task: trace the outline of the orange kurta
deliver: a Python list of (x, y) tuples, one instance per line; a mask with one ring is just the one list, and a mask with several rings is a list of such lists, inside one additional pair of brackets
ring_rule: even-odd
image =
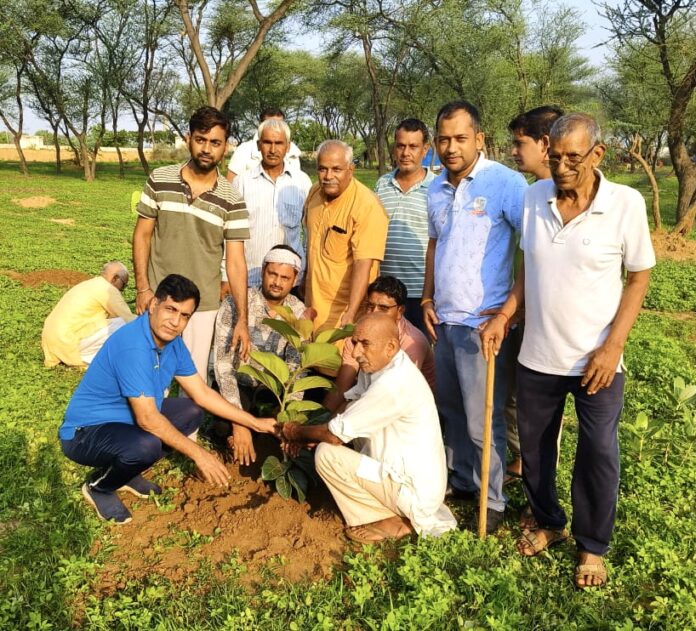
[(378, 276), (379, 262), (383, 259), (388, 225), (388, 217), (377, 197), (371, 190), (353, 178), (346, 190), (338, 197), (330, 201), (326, 199), (319, 184), (315, 185), (310, 192), (305, 203), (305, 224), (307, 243), (306, 304), (316, 309), (315, 331), (339, 326), (341, 316), (349, 304), (353, 265), (356, 260), (375, 259), (369, 277), (370, 283)]

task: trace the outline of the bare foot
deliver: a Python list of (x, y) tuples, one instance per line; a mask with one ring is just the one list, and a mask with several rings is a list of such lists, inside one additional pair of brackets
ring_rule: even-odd
[(578, 561), (575, 574), (575, 583), (578, 588), (583, 589), (589, 587), (601, 586), (607, 583), (607, 573), (602, 557), (582, 550), (578, 555)]
[(516, 546), (519, 553), (523, 556), (530, 557), (534, 556), (567, 539), (568, 533), (566, 529), (555, 530), (549, 529), (540, 529), (534, 530), (527, 530), (523, 531), (521, 536), (518, 540)]

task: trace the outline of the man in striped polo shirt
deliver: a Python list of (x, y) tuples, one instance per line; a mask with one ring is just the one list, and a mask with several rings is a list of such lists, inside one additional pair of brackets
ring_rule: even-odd
[(428, 242), (427, 190), (435, 175), (421, 165), (430, 145), (427, 126), (417, 118), (404, 119), (396, 128), (394, 149), (393, 153), (397, 168), (381, 177), (376, 184), (375, 191), (390, 218), (384, 260), (381, 265), (381, 274), (397, 277), (407, 288), (405, 317), (427, 335), (422, 316), (421, 301), (425, 271), (425, 254)]
[(187, 163), (156, 168), (148, 179), (137, 208), (138, 217), (133, 236), (133, 256), (137, 294), (136, 310), (139, 315), (146, 310), (154, 295), (152, 291), (165, 276), (174, 273), (184, 275), (197, 285), (201, 294), (200, 308), (192, 317), (182, 336), (191, 354), (198, 372), (205, 381), (216, 316), (220, 301), (220, 265), (224, 253), (231, 293), (240, 316), (233, 334), (232, 347), (240, 346), (241, 355), (246, 357), (250, 344), (247, 323), (247, 271), (244, 252), (244, 240), (249, 238), (248, 214), (244, 201), (217, 169), (225, 153), (230, 127), (228, 119), (217, 109), (205, 106), (195, 111), (189, 122), (189, 134), (186, 139), (191, 156)]

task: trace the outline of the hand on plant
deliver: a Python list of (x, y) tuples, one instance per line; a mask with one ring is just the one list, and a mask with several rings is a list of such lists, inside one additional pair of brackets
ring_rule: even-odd
[(345, 311), (341, 316), (339, 324), (341, 328), (349, 324), (354, 324), (355, 314), (348, 311)]
[(249, 335), (248, 326), (245, 321), (239, 320), (235, 326), (233, 332), (231, 347), (233, 351), (239, 346), (239, 357), (244, 361), (248, 361), (250, 348), (251, 344)]
[(275, 435), (279, 437), (277, 427), (277, 423), (275, 418), (256, 418), (253, 429), (261, 433), (267, 433)]
[(213, 454), (201, 448), (197, 455), (193, 458), (196, 465), (206, 482), (212, 483), (221, 486), (227, 487), (230, 478), (230, 474), (223, 463)]
[(615, 376), (623, 348), (614, 344), (609, 344), (605, 343), (590, 354), (588, 360), (581, 383), (582, 386), (587, 386), (587, 391), (588, 395), (593, 395), (601, 389), (609, 387), (612, 383)]
[(232, 449), (234, 462), (247, 466), (256, 461), (256, 455), (253, 443), (253, 437), (252, 432), (247, 428), (234, 423), (232, 434), (228, 439), (228, 446)]
[(297, 423), (291, 422), (287, 422), (282, 425), (282, 435), (285, 440), (291, 442), (296, 442), (300, 440), (299, 436), (301, 425)]
[(300, 319), (308, 319), (313, 321), (317, 316), (317, 310), (311, 307), (307, 307), (303, 312), (300, 317)]

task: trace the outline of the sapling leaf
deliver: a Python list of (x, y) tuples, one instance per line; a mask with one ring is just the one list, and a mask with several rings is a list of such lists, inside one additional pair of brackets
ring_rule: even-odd
[(333, 343), (337, 341), (351, 336), (355, 328), (354, 324), (348, 324), (341, 328), (326, 329), (316, 335), (314, 341), (318, 343)]
[(261, 321), (270, 328), (274, 330), (284, 337), (295, 349), (299, 351), (302, 343), (300, 336), (297, 332), (291, 325), (284, 321), (271, 318), (265, 318)]
[(298, 423), (303, 424), (307, 421), (307, 415), (300, 411), (293, 409), (288, 409), (285, 411), (289, 421)]
[(276, 478), (275, 482), (276, 488), (280, 496), (284, 499), (290, 499), (292, 492), (292, 487), (290, 483), (285, 475), (281, 475), (280, 477)]
[(313, 376), (304, 377), (296, 381), (291, 388), (290, 392), (295, 393), (315, 388), (321, 388), (330, 389), (334, 388), (334, 384), (328, 379), (322, 376), (312, 375)]
[(273, 375), (260, 370), (245, 363), (238, 368), (238, 374), (245, 374), (255, 379), (266, 387), (275, 395), (280, 403), (283, 387)]
[(297, 319), (295, 326), (301, 337), (303, 341), (310, 340), (313, 332), (314, 326), (312, 320), (306, 319)]
[(273, 309), (276, 314), (284, 320), (299, 334), (296, 327), (297, 319), (293, 312), (289, 307), (282, 305), (276, 305)]
[(313, 401), (305, 400), (298, 401), (292, 401), (287, 404), (286, 409), (288, 412), (293, 411), (302, 412), (322, 409), (323, 406), (319, 403)]
[(302, 368), (318, 367), (333, 370), (338, 370), (341, 365), (341, 358), (336, 347), (331, 344), (325, 343), (315, 343), (305, 344), (301, 354), (301, 364)]
[(291, 420), (287, 412), (283, 410), (283, 411), (279, 412), (276, 418), (277, 422), (281, 424), (285, 423)]
[(281, 462), (276, 456), (268, 456), (263, 465), (261, 471), (261, 476), (263, 480), (270, 481), (274, 480), (285, 474), (291, 465), (291, 462)]
[(252, 359), (258, 363), (274, 376), (276, 377), (280, 384), (285, 384), (288, 380), (290, 375), (289, 370), (285, 362), (279, 357), (273, 353), (260, 351), (251, 351), (250, 355)]
[(296, 490), (299, 502), (302, 503), (305, 501), (309, 484), (309, 480), (303, 471), (297, 467), (293, 467), (287, 472), (287, 477), (292, 487)]

